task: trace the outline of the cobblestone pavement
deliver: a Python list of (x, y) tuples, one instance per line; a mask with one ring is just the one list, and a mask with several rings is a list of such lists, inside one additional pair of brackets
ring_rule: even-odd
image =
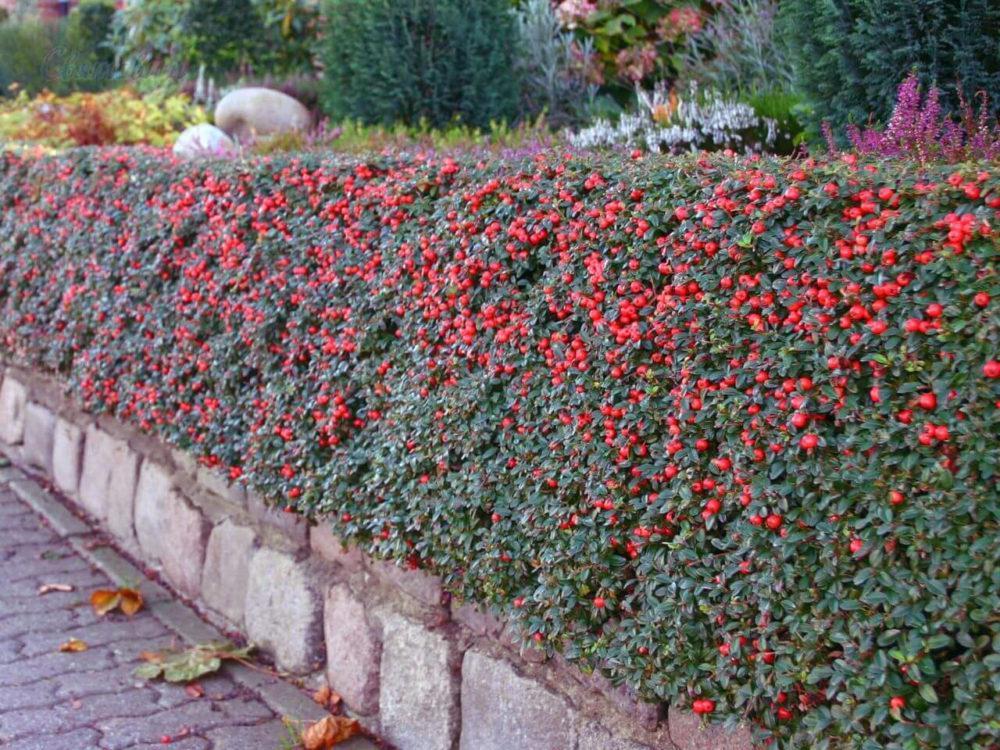
[[(178, 638), (147, 608), (130, 619), (119, 613), (97, 618), (89, 605), (89, 593), (95, 589), (114, 587), (111, 580), (91, 564), (0, 480), (0, 747), (4, 750), (115, 750), (123, 748), (171, 748), (175, 750), (279, 750), (288, 734), (278, 715), (253, 691), (224, 673), (201, 680), (204, 696), (176, 685), (143, 682), (132, 675), (141, 662), (140, 653), (180, 644)], [(72, 637), (85, 642), (89, 649), (76, 653), (58, 651)], [(40, 586), (54, 583), (72, 585), (73, 592), (37, 593)]]

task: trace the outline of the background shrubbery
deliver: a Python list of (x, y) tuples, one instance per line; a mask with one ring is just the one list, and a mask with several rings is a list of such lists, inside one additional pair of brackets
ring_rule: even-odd
[(481, 127), (516, 117), (519, 91), (515, 70), (514, 23), (509, 10), (509, 0), (328, 0), (325, 11), (328, 22), (324, 37), (325, 105), (334, 119), (355, 119), (386, 125), (400, 122), (412, 125), (424, 122), (440, 127), (455, 120)]
[(38, 161), (0, 156), (0, 341), (6, 356), (62, 374), (85, 403), (156, 433), (304, 514), (325, 514), (342, 534), (373, 551), (441, 572), (459, 594), (490, 602), (519, 623), (527, 641), (631, 683), (647, 698), (671, 700), (730, 722), (748, 717), (781, 748), (971, 748), (995, 743), (1000, 650), (996, 434), (1000, 434), (1000, 279), (997, 272), (1000, 183), (994, 169), (694, 157), (670, 161), (540, 155), (523, 162), (294, 157), (249, 164), (184, 166), (123, 150), (86, 150)]

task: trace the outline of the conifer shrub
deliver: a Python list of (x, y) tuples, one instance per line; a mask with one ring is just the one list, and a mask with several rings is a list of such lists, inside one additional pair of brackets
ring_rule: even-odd
[(513, 61), (518, 39), (508, 0), (328, 0), (325, 7), (326, 24), (323, 33), (324, 105), (334, 120), (353, 119), (369, 124), (445, 126), (455, 121), (486, 129), (493, 123), (516, 118), (520, 92)]
[(959, 111), (959, 85), (971, 99), (981, 90), (993, 95), (995, 115), (1000, 87), (1000, 4), (992, 0), (783, 0), (780, 4), (781, 36), (790, 46), (798, 83), (811, 104), (814, 135), (818, 135), (821, 123), (826, 120), (838, 134), (849, 124), (885, 123), (891, 114), (898, 84), (911, 72), (916, 72), (925, 89), (934, 84), (942, 91), (941, 103), (947, 113)]

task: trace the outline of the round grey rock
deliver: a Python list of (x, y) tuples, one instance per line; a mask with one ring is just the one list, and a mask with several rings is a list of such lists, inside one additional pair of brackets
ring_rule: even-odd
[(207, 123), (203, 123), (189, 127), (183, 131), (177, 139), (173, 147), (173, 153), (183, 159), (190, 159), (218, 157), (229, 157), (235, 155), (237, 151), (235, 143), (225, 132), (213, 125)]
[(240, 142), (245, 143), (256, 137), (308, 130), (311, 124), (311, 117), (305, 106), (292, 97), (275, 90), (258, 87), (249, 87), (235, 90), (225, 95), (218, 103), (215, 110), (215, 125)]

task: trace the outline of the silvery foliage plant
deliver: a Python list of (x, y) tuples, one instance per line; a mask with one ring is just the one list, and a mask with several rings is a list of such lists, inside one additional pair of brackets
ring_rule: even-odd
[(673, 95), (661, 83), (652, 91), (636, 90), (638, 105), (636, 112), (622, 114), (616, 124), (602, 118), (580, 131), (567, 134), (572, 146), (582, 149), (600, 149), (618, 147), (645, 150), (654, 153), (679, 153), (688, 151), (729, 149), (745, 153), (766, 152), (773, 147), (779, 135), (777, 123), (772, 119), (759, 116), (750, 105), (726, 97), (717, 91), (700, 92), (694, 84), (684, 96)]

